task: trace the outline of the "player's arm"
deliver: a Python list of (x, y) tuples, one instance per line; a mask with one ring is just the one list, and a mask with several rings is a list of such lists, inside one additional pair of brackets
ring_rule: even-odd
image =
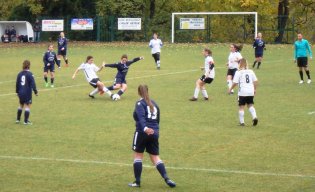
[(163, 47), (163, 43), (160, 39), (160, 47)]
[(142, 106), (141, 102), (137, 102), (136, 105), (136, 110), (135, 110), (141, 129), (143, 129), (143, 131), (149, 135), (154, 133), (154, 130), (151, 128), (147, 127), (146, 123), (145, 112), (146, 109)]
[(257, 79), (256, 81), (253, 81), (254, 89), (254, 94), (256, 94), (256, 92), (257, 88), (256, 90), (258, 83)]
[(294, 62), (298, 61), (297, 60), (297, 47), (295, 43), (294, 45)]
[(100, 66), (97, 72), (101, 71), (104, 67), (105, 67), (106, 63), (104, 60), (101, 66)]
[(153, 48), (152, 41), (153, 40), (150, 40), (149, 45), (150, 48)]
[(43, 61), (45, 67), (48, 63), (47, 58), (47, 54), (45, 53), (44, 52)]
[(18, 74), (16, 81), (16, 92), (18, 95), (19, 83), (19, 76)]
[(35, 80), (32, 74), (29, 75), (29, 76), (31, 88), (33, 89), (35, 95), (38, 96), (38, 92), (36, 86)]
[(127, 61), (126, 65), (129, 66), (134, 63), (140, 60), (143, 60), (144, 58), (142, 55), (141, 57), (137, 57), (130, 61)]
[(307, 49), (309, 53), (310, 57), (311, 60), (312, 58), (312, 51), (308, 42), (307, 43)]
[(118, 68), (118, 65), (120, 65), (116, 63), (114, 64), (105, 64), (104, 67), (117, 68)]
[(80, 65), (75, 71), (72, 77), (72, 79), (75, 79), (76, 75), (77, 75), (78, 71), (82, 69), (81, 66), (83, 65)]

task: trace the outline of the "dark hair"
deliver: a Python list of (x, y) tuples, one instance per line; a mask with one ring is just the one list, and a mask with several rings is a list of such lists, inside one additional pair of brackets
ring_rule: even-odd
[(123, 54), (121, 57), (121, 59), (125, 58), (128, 59), (128, 58), (127, 54)]
[(87, 56), (86, 61), (87, 62), (94, 57), (92, 56)]
[(208, 53), (208, 55), (212, 56), (212, 51), (208, 48), (204, 48), (204, 51)]
[(140, 96), (145, 100), (146, 104), (150, 107), (150, 111), (152, 112), (154, 111), (154, 107), (149, 96), (148, 90), (148, 86), (146, 85), (139, 85), (138, 88), (138, 92), (139, 96)]
[(236, 44), (232, 44), (238, 53), (239, 52), (242, 50), (243, 46), (242, 44), (238, 45)]
[(55, 46), (53, 44), (49, 44), (48, 47), (49, 48), (51, 46)]
[(31, 64), (29, 60), (24, 60), (23, 65), (23, 70), (28, 69), (30, 68), (30, 64)]

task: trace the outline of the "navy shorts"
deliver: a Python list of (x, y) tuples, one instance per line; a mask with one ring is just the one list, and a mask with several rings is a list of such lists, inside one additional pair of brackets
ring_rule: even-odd
[(263, 57), (263, 53), (255, 53), (255, 58), (262, 57)]
[(145, 151), (150, 154), (153, 155), (159, 155), (159, 139), (157, 135), (147, 135), (146, 133), (142, 132), (137, 132), (137, 130), (134, 134), (133, 142), (132, 147), (133, 151), (137, 152), (138, 153), (142, 153)]
[(30, 97), (19, 96), (19, 103), (22, 105), (26, 104), (27, 105), (32, 104), (32, 98)]
[(249, 105), (250, 104), (254, 104), (254, 96), (239, 96), (238, 98), (239, 106), (243, 106), (247, 104)]
[(67, 54), (67, 53), (66, 49), (62, 50), (58, 50), (58, 55), (66, 56)]
[(227, 74), (227, 76), (231, 75), (232, 76), (232, 80), (235, 74), (238, 69), (236, 68), (234, 69), (228, 69)]
[(204, 82), (204, 83), (211, 84), (211, 83), (213, 80), (213, 78), (208, 78), (210, 77), (206, 78), (205, 75), (202, 75), (200, 78), (200, 80)]
[(300, 67), (308, 67), (308, 58), (306, 57), (298, 57), (297, 60), (297, 66)]
[(92, 86), (92, 87), (97, 88), (97, 82), (101, 80), (99, 78), (95, 78), (93, 79), (88, 83)]
[(50, 64), (49, 66), (45, 65), (44, 68), (44, 72), (49, 72), (47, 71), (54, 72), (55, 70), (55, 64)]
[(114, 85), (119, 84), (127, 84), (125, 78), (115, 78), (114, 83)]

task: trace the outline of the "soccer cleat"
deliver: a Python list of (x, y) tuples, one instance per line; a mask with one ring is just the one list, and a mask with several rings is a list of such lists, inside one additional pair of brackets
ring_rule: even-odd
[(88, 96), (93, 99), (95, 99), (95, 97), (94, 96), (89, 94)]
[(169, 179), (165, 179), (166, 184), (170, 187), (172, 188), (176, 187), (176, 183), (173, 181)]
[(20, 120), (16, 120), (15, 123), (18, 124), (20, 123)]
[(140, 187), (140, 183), (137, 183), (136, 181), (132, 183), (129, 183), (128, 186), (130, 187)]
[(304, 82), (305, 81), (301, 80), (300, 79), (299, 84), (303, 84)]
[(28, 121), (23, 123), (25, 124), (23, 125), (32, 125), (32, 122)]
[(245, 123), (240, 123), (240, 126), (245, 126)]
[(208, 97), (204, 97), (204, 100), (207, 101), (210, 99)]
[(255, 118), (253, 120), (253, 126), (256, 126), (258, 124), (258, 120), (259, 119)]
[(54, 85), (52, 83), (50, 87), (53, 88), (54, 88)]
[(192, 101), (197, 101), (197, 98), (193, 97), (190, 99), (188, 100)]
[(45, 83), (45, 84), (46, 89), (49, 85), (48, 83)]
[(311, 83), (311, 79), (308, 79), (307, 83), (310, 84)]

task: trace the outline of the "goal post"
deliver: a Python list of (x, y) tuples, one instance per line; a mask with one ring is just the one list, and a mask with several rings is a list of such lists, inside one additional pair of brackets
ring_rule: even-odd
[(258, 16), (257, 12), (176, 12), (172, 13), (172, 26), (171, 39), (173, 44), (175, 40), (175, 16), (178, 15), (254, 15), (255, 17), (254, 32), (255, 30), (254, 34), (256, 38), (257, 34), (258, 28)]

